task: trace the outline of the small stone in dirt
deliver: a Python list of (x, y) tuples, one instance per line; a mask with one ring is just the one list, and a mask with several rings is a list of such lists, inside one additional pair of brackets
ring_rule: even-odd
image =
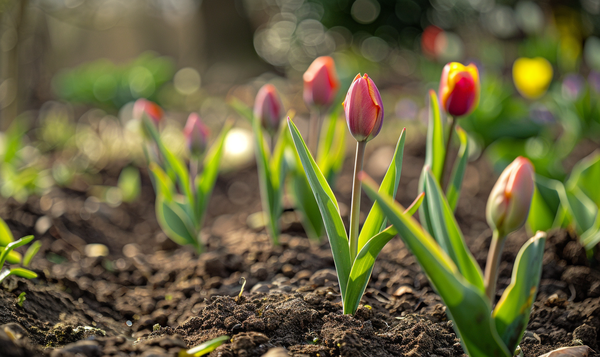
[(571, 265), (581, 265), (588, 266), (589, 264), (586, 253), (585, 248), (578, 242), (574, 241), (570, 241), (565, 247), (563, 251), (563, 258), (570, 261)]
[(293, 277), (298, 280), (309, 280), (313, 273), (309, 270), (305, 269), (300, 271)]
[(291, 355), (288, 352), (288, 351), (281, 347), (277, 347), (277, 348), (270, 349), (267, 353), (262, 356), (263, 357), (287, 357)]
[(268, 293), (270, 290), (269, 284), (263, 283), (259, 283), (255, 285), (254, 285), (252, 289), (249, 291), (252, 293)]
[(336, 271), (332, 269), (321, 269), (323, 270), (319, 270), (313, 274), (310, 278), (310, 283), (319, 286), (323, 286), (327, 283), (330, 282), (334, 283), (337, 282), (337, 278)]
[(209, 252), (203, 254), (204, 266), (205, 272), (212, 277), (216, 277), (216, 276), (220, 277), (225, 278), (229, 276), (229, 274), (226, 267), (222, 261), (221, 256), (216, 252)]
[(261, 333), (255, 332), (248, 332), (246, 333), (241, 333), (237, 335), (232, 338), (232, 349), (240, 354), (241, 350), (246, 351), (251, 350), (258, 346), (263, 344), (269, 341), (269, 337)]
[(402, 296), (406, 294), (414, 294), (414, 292), (412, 288), (408, 286), (404, 285), (405, 286), (401, 286), (391, 295), (398, 297)]
[(252, 275), (253, 276), (260, 281), (264, 281), (268, 278), (269, 274), (267, 269), (264, 263), (260, 262), (257, 262), (251, 266), (251, 270), (250, 271)]
[(582, 340), (583, 344), (588, 346), (594, 349), (597, 349), (596, 336), (597, 338), (596, 328), (592, 326), (588, 325), (585, 323), (575, 329), (573, 333), (573, 340)]
[(27, 331), (24, 327), (17, 323), (11, 322), (13, 323), (9, 323), (2, 325), (0, 325), (0, 330), (5, 332), (6, 334), (10, 336), (12, 334), (16, 339), (20, 339), (29, 335)]
[(545, 305), (549, 307), (553, 307), (555, 306), (559, 307), (563, 307), (567, 305), (568, 303), (567, 299), (558, 297), (558, 294), (553, 294), (545, 301)]
[(50, 357), (57, 357), (68, 356), (71, 354), (79, 354), (88, 357), (94, 357), (100, 355), (100, 349), (98, 343), (95, 341), (85, 340), (69, 344), (62, 348), (53, 351)]
[(85, 248), (85, 254), (89, 257), (101, 257), (109, 255), (109, 251), (108, 247), (103, 244), (99, 244), (95, 243), (96, 244), (87, 244)]

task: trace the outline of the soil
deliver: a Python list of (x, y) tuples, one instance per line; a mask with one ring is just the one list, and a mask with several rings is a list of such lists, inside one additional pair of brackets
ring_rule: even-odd
[[(390, 242), (378, 257), (361, 307), (354, 316), (343, 315), (335, 271), (328, 242), (308, 241), (287, 197), (281, 245), (273, 247), (263, 229), (249, 229), (248, 216), (260, 210), (256, 169), (248, 168), (243, 171), (221, 175), (212, 198), (203, 234), (208, 251), (198, 257), (189, 247), (177, 247), (160, 230), (154, 216), (152, 187), (145, 175), (141, 198), (135, 203), (112, 207), (87, 196), (85, 190), (57, 189), (40, 198), (32, 197), (23, 205), (11, 200), (0, 202), (0, 215), (17, 236), (33, 233), (44, 244), (31, 266), (40, 276), (32, 281), (10, 277), (0, 289), (0, 356), (175, 356), (180, 350), (226, 334), (232, 338), (207, 356), (320, 356), (465, 356), (441, 302), (413, 257), (398, 237)], [(526, 357), (534, 357), (563, 346), (587, 345), (593, 349), (589, 356), (600, 356), (600, 274), (597, 257), (589, 259), (574, 235), (566, 231), (551, 232), (546, 244), (541, 285), (521, 347)], [(456, 215), (470, 249), (483, 267), (491, 238), (484, 216), (486, 200), (496, 176), (482, 158), (469, 165)], [(424, 155), (422, 142), (407, 144), (398, 199), (405, 206), (415, 197)], [(498, 297), (508, 285), (516, 253), (528, 236), (522, 230), (510, 236), (501, 260)], [(343, 214), (348, 212), (352, 164), (349, 159), (335, 189)], [(119, 164), (101, 173), (105, 185), (115, 185)], [(93, 257), (98, 242), (109, 249), (106, 255)], [(380, 147), (366, 153), (374, 159), (390, 148)], [(371, 202), (364, 196), (362, 211), (367, 212)], [(23, 291), (27, 295), (21, 307), (16, 300)], [(376, 178), (379, 171), (367, 165)], [(247, 281), (241, 295), (243, 277)]]

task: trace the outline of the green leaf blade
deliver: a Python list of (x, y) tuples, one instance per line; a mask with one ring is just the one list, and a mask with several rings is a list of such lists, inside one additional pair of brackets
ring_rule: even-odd
[(306, 145), (294, 123), (288, 119), (288, 123), (294, 144), (297, 152), (318, 205), (321, 213), (329, 240), (335, 264), (340, 285), (343, 300), (346, 291), (351, 268), (351, 263), (349, 246), (347, 234), (342, 220), (339, 213), (339, 207), (331, 189), (316, 163), (308, 151)]
[[(388, 195), (392, 197), (396, 196), (397, 191), (401, 175), (403, 159), (404, 146), (406, 134), (405, 135), (406, 129), (403, 129), (399, 137), (393, 157), (380, 186), (379, 191), (382, 194)], [(383, 213), (377, 202), (374, 202), (361, 229), (358, 240), (358, 250), (360, 251), (367, 242), (385, 228), (386, 217)]]
[(156, 216), (159, 224), (168, 237), (180, 245), (191, 244), (200, 252), (201, 248), (194, 232), (193, 225), (188, 214), (174, 201), (168, 201), (161, 195), (157, 195), (156, 204)]
[(228, 133), (232, 126), (231, 122), (227, 122), (216, 140), (207, 153), (203, 163), (203, 170), (196, 180), (196, 190), (194, 212), (196, 221), (199, 227), (201, 227), (211, 194), (216, 182), (218, 176), (219, 168), (224, 149), (224, 143)]
[(19, 240), (10, 243), (4, 247), (4, 249), (0, 255), (0, 268), (3, 266), (6, 260), (8, 255), (12, 250), (29, 243), (35, 238), (31, 235), (20, 238)]
[(450, 179), (446, 192), (447, 192), (446, 196), (452, 211), (455, 211), (459, 200), (462, 183), (466, 169), (468, 160), (468, 152), (469, 146), (468, 137), (465, 131), (460, 126), (456, 126), (456, 132), (460, 142), (460, 146)]
[(181, 349), (178, 355), (180, 357), (199, 357), (207, 354), (213, 351), (218, 347), (229, 340), (230, 336), (224, 335), (211, 340), (205, 342), (188, 350)]
[(31, 245), (27, 250), (25, 254), (23, 259), (23, 263), (22, 263), (24, 267), (28, 267), (30, 265), (31, 261), (33, 258), (38, 252), (42, 245), (40, 241), (36, 241), (31, 244)]
[(519, 252), (515, 261), (511, 282), (509, 286), (504, 292), (501, 298), (493, 312), (493, 316), (498, 333), (511, 352), (515, 350), (523, 335), (529, 319), (532, 306), (536, 296), (539, 283), (541, 277), (542, 261), (546, 236), (545, 232), (538, 232), (535, 236), (526, 242)]
[(431, 210), (432, 226), (436, 239), (444, 250), (455, 263), (463, 277), (483, 293), (485, 293), (485, 289), (482, 272), (478, 264), (466, 246), (463, 235), (459, 228), (454, 216), (453, 211), (443, 194), (439, 185), (433, 176), (432, 172), (428, 169), (426, 173), (425, 196)]
[(0, 246), (6, 246), (12, 242), (14, 241), (14, 237), (11, 231), (5, 221), (0, 218)]
[(491, 317), (491, 307), (489, 302), (480, 290), (462, 278), (452, 260), (443, 252), (439, 246), (413, 218), (403, 213), (402, 207), (390, 197), (381, 195), (377, 191), (377, 185), (365, 175), (361, 175), (365, 190), (371, 198), (379, 202), (388, 219), (398, 231), (399, 235), (416, 258), (430, 280), (434, 288), (442, 298), (447, 307), (446, 312), (453, 321), (453, 327), (461, 341), (466, 353), (472, 357), (488, 357), (492, 356), (505, 357), (512, 356), (498, 335)]
[(268, 220), (267, 229), (274, 244), (277, 244), (279, 236), (279, 217), (281, 213), (280, 207), (281, 205), (281, 200), (278, 196), (278, 190), (274, 187), (269, 163), (270, 157), (259, 118), (253, 119), (253, 125), (255, 144), (255, 154), (257, 162), (257, 169), (259, 176), (259, 182), (263, 211), (267, 212)]

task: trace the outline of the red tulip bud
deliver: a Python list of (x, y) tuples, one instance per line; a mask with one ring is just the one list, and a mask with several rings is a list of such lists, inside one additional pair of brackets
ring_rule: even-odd
[(255, 100), (254, 113), (255, 117), (259, 118), (263, 127), (272, 134), (276, 132), (280, 124), (280, 122), (284, 114), (283, 111), (283, 105), (275, 87), (271, 84), (266, 84), (260, 88)]
[(191, 113), (189, 116), (183, 132), (185, 137), (187, 146), (192, 156), (198, 157), (203, 155), (206, 150), (209, 134), (210, 132), (208, 128), (200, 119), (199, 115), (195, 113)]
[(303, 76), (304, 84), (304, 89), (303, 96), (305, 103), (309, 106), (317, 106), (325, 108), (329, 107), (335, 98), (340, 85), (337, 76), (335, 68), (335, 64), (332, 58), (328, 56), (323, 56), (315, 59)]
[(472, 112), (478, 105), (480, 90), (479, 75), (477, 67), (473, 64), (466, 66), (456, 62), (450, 62), (444, 67), (439, 88), (439, 95), (442, 106), (448, 114), (456, 117), (466, 115)]
[(155, 103), (148, 100), (144, 98), (140, 98), (135, 102), (133, 110), (133, 117), (136, 119), (141, 120), (144, 113), (157, 125), (162, 119), (164, 115), (162, 108)]
[(362, 78), (359, 73), (353, 81), (348, 91), (343, 105), (345, 110), (345, 114), (349, 130), (357, 141), (369, 141), (378, 135), (382, 125), (384, 114), (382, 99), (378, 90), (373, 81), (365, 73)]
[(493, 229), (498, 230), (502, 237), (520, 228), (526, 221), (529, 211), (534, 190), (534, 170), (533, 166), (529, 160), (523, 157), (518, 157), (504, 170), (492, 190), (488, 200), (486, 210), (488, 223)]

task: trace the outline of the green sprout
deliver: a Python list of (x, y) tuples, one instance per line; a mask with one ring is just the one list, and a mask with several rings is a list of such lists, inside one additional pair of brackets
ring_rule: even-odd
[(218, 347), (230, 339), (230, 336), (224, 335), (205, 342), (188, 350), (181, 349), (177, 357), (198, 357), (203, 356), (213, 351)]
[(39, 249), (39, 244), (32, 244), (25, 254), (25, 258), (22, 259), (21, 255), (13, 250), (30, 242), (35, 238), (32, 236), (27, 236), (15, 241), (13, 235), (4, 221), (0, 218), (0, 283), (9, 276), (14, 275), (29, 279), (37, 278), (37, 274), (29, 269), (23, 268), (5, 268), (4, 263), (16, 264), (23, 263), (24, 266), (28, 266), (32, 258), (37, 252)]
[(17, 299), (17, 303), (19, 307), (23, 307), (23, 305), (26, 299), (26, 292), (22, 292), (18, 295)]

